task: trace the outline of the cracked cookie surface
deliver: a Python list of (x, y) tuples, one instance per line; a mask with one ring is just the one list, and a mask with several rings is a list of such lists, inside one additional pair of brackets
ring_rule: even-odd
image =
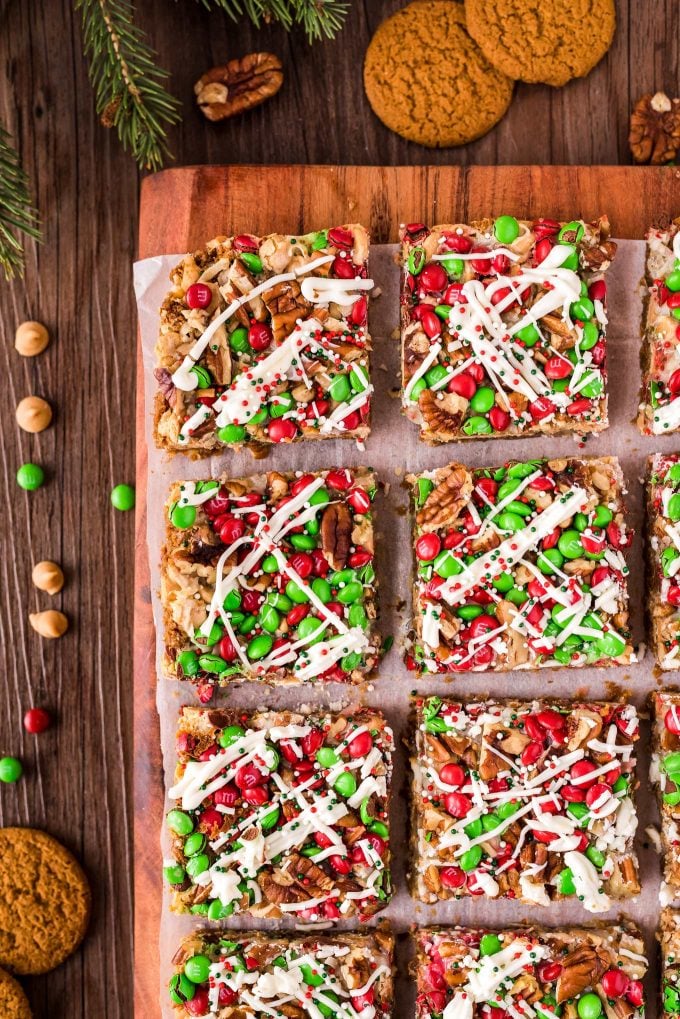
[(90, 907), (90, 889), (82, 869), (70, 852), (55, 839), (43, 832), (27, 828), (5, 828), (0, 830), (0, 857), (3, 863), (0, 873), (0, 965), (19, 975), (48, 973), (66, 959), (80, 944), (87, 926)]
[(490, 64), (466, 30), (463, 6), (450, 0), (415, 0), (380, 25), (368, 48), (364, 68), (364, 88), (374, 112), (387, 127), (409, 140), (434, 148), (462, 145), (484, 135), (502, 118), (511, 101), (513, 84), (511, 79)]
[(469, 33), (495, 68), (514, 79), (526, 82), (562, 86), (573, 78), (587, 75), (611, 47), (616, 25), (615, 0), (539, 0), (477, 0), (465, 0), (465, 13)]

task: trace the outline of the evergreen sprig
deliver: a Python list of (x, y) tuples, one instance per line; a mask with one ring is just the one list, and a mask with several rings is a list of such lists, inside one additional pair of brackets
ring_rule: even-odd
[(21, 165), (19, 157), (11, 142), (11, 137), (0, 125), (0, 265), (7, 280), (13, 279), (16, 275), (23, 276), (24, 266), (24, 256), (23, 241), (24, 236), (40, 241), (41, 237), (37, 212), (32, 203), (29, 191), (28, 178)]
[(146, 41), (143, 33), (134, 23), (134, 7), (130, 0), (75, 0), (75, 8), (81, 12), (85, 50), (89, 63), (89, 74), (95, 93), (97, 111), (105, 125), (116, 129), (119, 138), (125, 149), (130, 150), (140, 167), (153, 170), (160, 169), (168, 153), (165, 128), (179, 121), (179, 102), (163, 86), (169, 74), (158, 66), (156, 54)]
[(234, 21), (245, 15), (258, 27), (264, 22), (276, 21), (280, 23), (288, 30), (295, 26), (302, 26), (310, 43), (324, 38), (333, 38), (341, 28), (350, 5), (344, 0), (196, 0), (207, 10), (222, 10)]

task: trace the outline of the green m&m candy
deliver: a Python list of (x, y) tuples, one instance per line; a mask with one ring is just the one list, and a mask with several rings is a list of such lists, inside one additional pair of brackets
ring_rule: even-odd
[(209, 673), (218, 675), (226, 671), (228, 665), (226, 661), (218, 655), (210, 654), (204, 654), (199, 657), (199, 665), (202, 670)]
[(582, 350), (589, 350), (596, 345), (599, 338), (599, 332), (596, 324), (591, 321), (586, 321), (583, 326), (582, 336), (579, 345)]
[(286, 586), (285, 592), (288, 598), (296, 604), (303, 604), (308, 602), (309, 600), (308, 596), (304, 590), (293, 581), (289, 581)]
[(248, 339), (248, 330), (242, 326), (238, 326), (229, 336), (229, 344), (232, 350), (236, 353), (243, 353), (251, 349)]
[(581, 537), (578, 531), (574, 529), (569, 529), (560, 535), (557, 546), (561, 554), (568, 559), (576, 559), (583, 555), (583, 547), (581, 541)]
[(23, 767), (18, 758), (7, 756), (0, 759), (0, 782), (7, 784), (14, 784), (20, 779), (23, 773)]
[(316, 761), (321, 767), (327, 769), (332, 767), (339, 762), (338, 756), (332, 748), (326, 747), (322, 747), (316, 754)]
[(661, 762), (661, 766), (663, 771), (672, 778), (680, 773), (680, 752), (671, 752), (664, 757)]
[(166, 824), (169, 830), (180, 836), (190, 835), (194, 828), (194, 822), (188, 814), (178, 809), (174, 809), (169, 812), (166, 818)]
[(261, 818), (259, 823), (262, 830), (264, 831), (269, 830), (275, 826), (280, 816), (280, 808), (276, 806)]
[(208, 855), (204, 853), (199, 853), (189, 858), (186, 864), (186, 870), (188, 875), (194, 879), (209, 869), (210, 865), (210, 861)]
[(626, 641), (616, 633), (610, 632), (606, 632), (603, 636), (599, 638), (594, 642), (594, 646), (603, 657), (616, 658), (624, 653), (626, 646)]
[(502, 950), (502, 943), (497, 934), (489, 933), (482, 936), (479, 946), (479, 951), (481, 956), (486, 956), (495, 954)]
[(273, 638), (266, 634), (261, 634), (256, 637), (248, 644), (246, 652), (248, 657), (251, 661), (256, 661), (261, 659), (268, 655), (272, 648), (273, 644)]
[(196, 855), (204, 849), (206, 842), (206, 837), (200, 832), (195, 832), (189, 835), (184, 844), (183, 850), (186, 857), (191, 857)]
[[(18, 485), (23, 489), (27, 491), (33, 491), (38, 489), (44, 484), (44, 471), (39, 465), (31, 463), (25, 463), (17, 471), (16, 478)], [(118, 486), (121, 487), (129, 487), (127, 486)]]
[(475, 869), (481, 861), (483, 855), (481, 846), (477, 845), (478, 846), (473, 846), (462, 854), (459, 860), (459, 865), (464, 872), (468, 872)]
[(272, 633), (276, 632), (280, 623), (280, 614), (272, 605), (265, 602), (261, 608), (258, 618), (259, 623), (262, 628), (268, 632)]
[(501, 244), (508, 245), (513, 243), (518, 237), (520, 229), (519, 223), (515, 217), (508, 215), (502, 215), (495, 220), (494, 227), (494, 234), (496, 238)]
[(171, 524), (179, 529), (186, 529), (190, 527), (195, 523), (197, 512), (195, 507), (191, 505), (181, 506), (176, 502), (171, 508), (169, 516)]
[(232, 444), (242, 442), (246, 436), (246, 429), (242, 425), (234, 424), (230, 424), (217, 429), (217, 436), (220, 441), (228, 444)]
[(462, 572), (463, 567), (451, 550), (445, 549), (437, 555), (433, 563), (435, 572), (439, 576), (445, 579), (458, 574)]
[(584, 226), (578, 221), (570, 221), (562, 226), (558, 234), (558, 240), (562, 243), (577, 243), (582, 239), (584, 232)]
[(195, 365), (190, 369), (190, 373), (194, 375), (197, 380), (197, 389), (203, 389), (208, 388), (212, 383), (212, 377), (208, 369), (200, 365)]
[(178, 654), (176, 661), (185, 676), (190, 677), (197, 675), (200, 669), (197, 653), (190, 649), (186, 649)]
[(559, 872), (555, 880), (555, 882), (558, 893), (564, 896), (571, 896), (576, 894), (576, 888), (574, 883), (572, 871), (568, 868), (566, 868)]
[(452, 257), (448, 257), (441, 260), (440, 264), (444, 269), (448, 276), (458, 278), (463, 274), (465, 266), (463, 259)]
[(354, 775), (350, 772), (343, 772), (338, 776), (332, 786), (338, 794), (346, 798), (353, 795), (357, 788), (357, 783)]
[(231, 746), (245, 735), (245, 731), (240, 725), (232, 725), (224, 728), (221, 733), (218, 741), (221, 747), (225, 748)]
[(274, 395), (271, 400), (269, 410), (271, 417), (275, 419), (282, 417), (292, 409), (296, 401), (289, 392), (283, 392)]
[(463, 431), (467, 436), (485, 434), (490, 434), (493, 430), (491, 423), (484, 417), (477, 415), (472, 415), (463, 425)]
[(668, 502), (667, 511), (667, 515), (672, 521), (676, 521), (680, 520), (680, 493), (673, 494)]
[(531, 323), (518, 330), (515, 336), (519, 340), (527, 347), (533, 347), (539, 339), (540, 335), (535, 325)]
[(519, 514), (508, 511), (500, 513), (496, 520), (497, 525), (500, 530), (513, 533), (524, 529), (524, 519)]
[(599, 996), (593, 992), (589, 992), (579, 997), (577, 1001), (577, 1010), (579, 1019), (597, 1019), (601, 1015), (603, 1010), (601, 1000)]
[(183, 883), (185, 878), (185, 870), (180, 864), (173, 864), (165, 867), (163, 871), (165, 880), (170, 884), (175, 885), (179, 885)]
[(183, 973), (173, 975), (169, 983), (169, 997), (174, 1004), (183, 1005), (185, 1002), (190, 1001), (194, 998), (196, 991), (196, 985)]
[(350, 383), (346, 375), (335, 375), (332, 379), (329, 389), (329, 393), (332, 399), (339, 403), (347, 401), (351, 394), (351, 390)]
[(427, 371), (424, 377), (429, 388), (438, 382), (447, 377), (448, 372), (444, 365), (438, 364)]
[(247, 252), (242, 252), (240, 256), (242, 261), (251, 273), (259, 274), (263, 272), (263, 265), (259, 256), (253, 253)]
[(210, 960), (207, 956), (198, 954), (191, 957), (186, 961), (184, 968), (184, 972), (189, 979), (195, 984), (201, 984), (207, 981), (210, 973)]
[(297, 639), (303, 640), (309, 647), (324, 639), (324, 630), (322, 621), (313, 616), (307, 616), (297, 625), (296, 634)]
[[(119, 484), (113, 488), (110, 498), (112, 504), (114, 508), (120, 511), (128, 511), (134, 508), (135, 504), (135, 491), (132, 486), (125, 484)], [(40, 483), (42, 485), (42, 476)]]
[(470, 408), (477, 414), (485, 414), (493, 407), (495, 400), (495, 390), (488, 386), (480, 386), (473, 395), (470, 401)]
[(316, 970), (311, 967), (308, 963), (304, 963), (300, 968), (303, 981), (307, 986), (318, 986), (324, 983), (324, 976)]

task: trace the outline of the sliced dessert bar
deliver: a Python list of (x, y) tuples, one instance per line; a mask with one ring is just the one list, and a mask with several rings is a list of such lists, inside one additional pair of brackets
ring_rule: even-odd
[(365, 707), (348, 714), (259, 711), (251, 714), (234, 709), (184, 708), (180, 711), (177, 735), (178, 761), (175, 784), (168, 793), (175, 806), (167, 815), (167, 826), (172, 836), (172, 857), (166, 861), (165, 878), (173, 887), (173, 909), (217, 920), (243, 911), (260, 917), (325, 922), (356, 915), (367, 917), (381, 910), (390, 899), (389, 807), (394, 735), (380, 712)]
[(680, 454), (655, 454), (648, 460), (647, 501), (647, 555), (649, 596), (647, 604), (652, 648), (657, 664), (662, 670), (680, 669), (680, 568)]
[(374, 282), (368, 278), (369, 237), (362, 226), (354, 224), (294, 237), (287, 235), (219, 237), (182, 261), (171, 273), (172, 288), (161, 307), (157, 347), (155, 435), (158, 447), (199, 457), (245, 444), (260, 455), (267, 444), (310, 438), (353, 437), (359, 440), (366, 438), (371, 391), (369, 367), (370, 338), (367, 329), (367, 299)]
[(618, 461), (614, 457), (586, 458), (567, 457), (553, 460), (510, 461), (498, 469), (471, 469), (457, 463), (406, 479), (411, 485), (415, 517), (414, 544), (415, 563), (412, 644), (408, 664), (421, 674), (473, 671), (504, 671), (564, 665), (572, 668), (624, 664), (635, 660), (628, 627), (627, 567), (622, 550), (629, 542), (623, 506), (624, 481)]
[(661, 823), (661, 841), (663, 856), (663, 879), (660, 891), (660, 901), (666, 905), (680, 898), (680, 691), (656, 691), (651, 694), (653, 721), (650, 778), (657, 794)]
[(664, 230), (651, 229), (647, 236), (645, 280), (647, 292), (641, 354), (642, 380), (637, 424), (641, 432), (648, 435), (661, 435), (677, 431), (680, 427), (680, 218)]
[(362, 468), (345, 468), (306, 474), (268, 473), (247, 478), (175, 483), (170, 492), (165, 546), (162, 553), (161, 590), (165, 628), (164, 672), (197, 684), (202, 698), (207, 701), (214, 686), (243, 680), (262, 680), (275, 683), (326, 681), (359, 682), (373, 670), (379, 655), (379, 639), (373, 627), (376, 615), (372, 507), (377, 482), (372, 471)]
[(290, 936), (280, 933), (222, 931), (213, 933), (199, 930), (183, 940), (172, 961), (174, 970), (169, 987), (169, 997), (179, 1015), (208, 1016), (296, 1017), (351, 1019), (391, 1019), (393, 1000), (393, 938), (388, 929), (380, 927), (368, 933), (340, 933), (333, 935)]
[(494, 930), (462, 927), (421, 929), (415, 933), (416, 955), (414, 970), (417, 983), (416, 1019), (493, 1019), (506, 1015), (515, 1019), (530, 1016), (536, 1019), (552, 1019), (563, 1014), (570, 1019), (593, 1019), (622, 1017), (642, 1019), (645, 1013), (643, 981), (648, 967), (642, 935), (632, 924), (624, 921), (613, 925), (582, 928), (543, 929), (534, 927)]
[(658, 935), (661, 948), (662, 978), (661, 983), (661, 1002), (660, 1013), (665, 1019), (679, 1016), (680, 1010), (680, 912), (667, 908), (662, 910)]
[(574, 897), (591, 914), (609, 910), (613, 900), (627, 898), (640, 892), (633, 843), (637, 822), (633, 793), (635, 788), (635, 744), (639, 736), (637, 714), (633, 705), (582, 701), (460, 702), (434, 697), (416, 700), (413, 752), (411, 892), (426, 903), (472, 895), (511, 899), (546, 906), (553, 900)]
[(421, 427), (421, 438), (432, 444), (467, 438), (512, 437), (566, 432), (583, 433), (600, 431), (607, 426), (606, 289), (604, 275), (616, 251), (605, 216), (592, 224), (577, 220), (562, 224), (552, 220), (520, 221), (506, 214), (494, 220), (429, 227), (413, 223), (401, 229), (403, 275), (401, 309), (403, 403), (404, 413)]

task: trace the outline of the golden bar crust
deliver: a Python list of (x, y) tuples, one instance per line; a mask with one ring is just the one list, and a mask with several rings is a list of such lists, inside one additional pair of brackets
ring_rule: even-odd
[(646, 237), (645, 295), (642, 343), (640, 356), (642, 377), (639, 410), (636, 422), (639, 429), (644, 435), (662, 435), (678, 431), (680, 427), (680, 217), (665, 230), (650, 229)]
[(680, 576), (680, 531), (677, 526), (680, 519), (680, 454), (656, 454), (648, 458), (646, 499), (647, 503), (647, 556), (649, 596), (647, 604), (652, 649), (657, 665), (664, 670), (676, 670), (680, 668)]
[(167, 505), (166, 541), (162, 551), (161, 584), (165, 639), (163, 670), (170, 677), (191, 680), (203, 701), (208, 701), (215, 686), (253, 679), (278, 684), (323, 681), (358, 683), (374, 670), (380, 653), (380, 639), (375, 630), (376, 596), (372, 501), (378, 484), (371, 469), (341, 468), (307, 474), (271, 472), (238, 479), (224, 477), (201, 482), (177, 482), (172, 486)]
[(272, 443), (324, 438), (350, 437), (362, 441), (368, 434), (371, 387), (369, 364), (371, 344), (367, 326), (369, 236), (360, 224), (349, 224), (294, 237), (286, 235), (218, 237), (181, 261), (170, 274), (172, 286), (160, 309), (160, 329), (156, 349), (155, 441), (159, 448), (197, 458), (244, 445), (259, 459)]
[(616, 251), (605, 216), (590, 224), (579, 220), (564, 224), (545, 219), (519, 222), (509, 215), (466, 224), (448, 224), (431, 227), (411, 223), (400, 230), (403, 273), (401, 297), (402, 401), (404, 414), (421, 427), (420, 438), (431, 444), (469, 438), (517, 437), (544, 434), (599, 432), (607, 427), (606, 290), (604, 275)]
[(582, 701), (456, 701), (434, 697), (415, 699), (412, 747), (412, 850), (410, 884), (412, 896), (427, 903), (475, 895), (510, 899), (547, 907), (552, 901), (573, 897), (590, 913), (605, 912), (614, 901), (640, 893), (634, 842), (637, 820), (634, 798), (636, 785), (635, 746), (640, 732), (634, 705)]
[(172, 887), (172, 907), (175, 912), (196, 912), (216, 921), (239, 913), (294, 922), (328, 922), (355, 916), (365, 919), (385, 908), (391, 896), (389, 813), (394, 737), (381, 712), (366, 707), (339, 714), (318, 709), (310, 712), (275, 711), (244, 712), (238, 709), (207, 709), (184, 706), (179, 713), (176, 741), (178, 756), (174, 785), (168, 793), (173, 805), (166, 818), (172, 841), (172, 860), (166, 861), (165, 878)]
[(600, 1014), (608, 1019), (643, 1019), (645, 1012), (643, 981), (648, 967), (642, 934), (633, 924), (624, 920), (614, 925), (544, 929), (537, 927), (513, 927), (496, 930), (486, 928), (438, 927), (421, 929), (415, 933), (416, 955), (412, 968), (417, 982), (416, 1019), (434, 1019), (442, 1015), (459, 1019), (488, 1019), (502, 1013), (515, 1017), (535, 1013), (541, 1019), (549, 1019), (556, 1014), (572, 1019), (585, 1013), (597, 1015), (598, 998)]
[(186, 1016), (185, 1001), (191, 1000), (190, 1014), (194, 1016), (242, 1017), (278, 1015), (296, 1017), (311, 1014), (308, 1003), (315, 1002), (314, 1015), (344, 1015), (369, 1015), (374, 1019), (390, 1019), (394, 1000), (393, 977), (394, 939), (389, 927), (380, 925), (369, 933), (344, 933), (302, 936), (298, 934), (225, 931), (215, 933), (198, 930), (183, 940), (172, 960), (174, 972), (169, 989), (170, 999), (179, 1015)]
[(563, 665), (573, 668), (627, 664), (635, 660), (628, 627), (627, 565), (622, 551), (631, 543), (624, 512), (624, 480), (618, 460), (614, 457), (564, 458), (509, 461), (501, 467), (472, 469), (458, 463), (409, 477), (414, 517), (414, 559), (413, 626), (407, 664), (419, 674), (523, 670)]
[(652, 757), (650, 767), (650, 779), (657, 795), (661, 824), (661, 842), (663, 858), (663, 877), (660, 893), (661, 905), (667, 905), (680, 897), (680, 691), (674, 690), (653, 691), (650, 696), (653, 720), (652, 739)]

